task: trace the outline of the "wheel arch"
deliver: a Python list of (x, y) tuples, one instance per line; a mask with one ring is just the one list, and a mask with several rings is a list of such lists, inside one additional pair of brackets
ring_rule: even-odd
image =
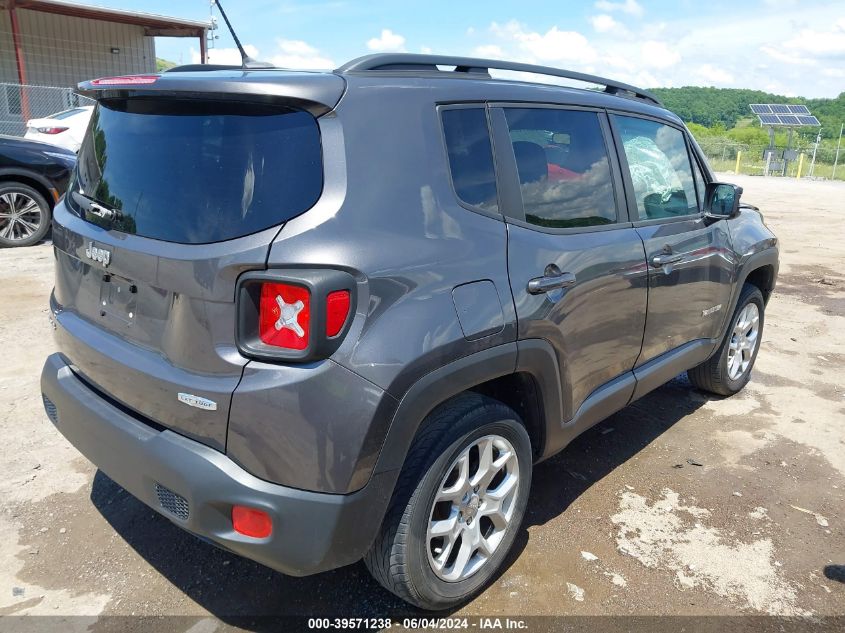
[(11, 168), (2, 168), (0, 171), (0, 185), (6, 182), (15, 182), (29, 186), (39, 192), (45, 199), (52, 210), (58, 201), (58, 192), (46, 178), (34, 172)]
[(536, 459), (543, 456), (548, 420), (557, 420), (553, 410), (560, 411), (560, 389), (559, 372), (549, 345), (544, 341), (536, 341), (541, 345), (533, 345), (531, 341), (519, 341), (496, 346), (464, 357), (441, 367), (423, 377), (410, 387), (400, 401), (387, 433), (374, 472), (397, 471), (401, 469), (409, 449), (426, 418), (435, 408), (466, 392), (479, 393), (499, 401), (513, 409), (520, 415), (532, 442), (532, 451)]
[(718, 344), (726, 334), (743, 288), (746, 283), (750, 283), (760, 288), (764, 298), (764, 303), (767, 303), (776, 285), (779, 262), (779, 256), (778, 249), (773, 246), (762, 250), (758, 251), (749, 256), (741, 263), (735, 284), (732, 290), (729, 309), (725, 310), (722, 326), (713, 349), (714, 353), (718, 348)]
[(743, 284), (748, 283), (758, 287), (763, 295), (764, 303), (768, 303), (771, 294), (774, 289), (776, 276), (775, 265), (771, 263), (763, 263), (753, 269), (748, 271), (743, 281)]

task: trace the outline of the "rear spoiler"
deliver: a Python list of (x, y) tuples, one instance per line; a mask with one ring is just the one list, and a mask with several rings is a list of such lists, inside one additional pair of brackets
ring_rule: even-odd
[(266, 103), (287, 103), (303, 109), (318, 117), (333, 109), (339, 101), (346, 87), (346, 80), (334, 73), (322, 73), (276, 70), (247, 71), (238, 67), (210, 68), (205, 64), (201, 73), (189, 66), (181, 70), (173, 69), (161, 74), (130, 75), (92, 79), (78, 84), (78, 93), (96, 100), (148, 96), (156, 96), (193, 99), (224, 98), (242, 99)]

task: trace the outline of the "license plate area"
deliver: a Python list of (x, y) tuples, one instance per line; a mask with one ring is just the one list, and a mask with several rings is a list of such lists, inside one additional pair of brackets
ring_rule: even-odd
[(114, 320), (124, 325), (130, 325), (134, 322), (137, 315), (137, 287), (131, 280), (115, 275), (105, 274), (102, 279), (100, 290), (100, 316), (106, 319)]

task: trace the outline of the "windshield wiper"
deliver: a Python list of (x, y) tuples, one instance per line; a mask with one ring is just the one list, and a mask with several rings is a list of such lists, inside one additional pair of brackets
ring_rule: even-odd
[(75, 203), (79, 204), (86, 217), (89, 213), (101, 221), (111, 224), (115, 221), (124, 217), (122, 210), (107, 206), (100, 202), (88, 196), (77, 191), (71, 192)]

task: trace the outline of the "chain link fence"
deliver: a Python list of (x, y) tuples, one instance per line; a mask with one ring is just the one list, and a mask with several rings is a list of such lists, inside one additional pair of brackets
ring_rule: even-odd
[(72, 88), (27, 85), (8, 83), (0, 83), (0, 134), (16, 136), (23, 136), (26, 128), (26, 122), (31, 119), (45, 117), (58, 112), (85, 105), (94, 105), (94, 100), (74, 93)]
[[(717, 171), (730, 172), (737, 170), (739, 174), (756, 175), (763, 175), (766, 168), (766, 151), (770, 149), (768, 145), (751, 145), (720, 139), (716, 141), (707, 138), (697, 140), (712, 168)], [(829, 179), (845, 180), (845, 146), (840, 151), (838, 165), (836, 158), (836, 148), (820, 146), (816, 151), (815, 163), (813, 163), (813, 146), (812, 144), (790, 148), (798, 153), (798, 158), (788, 162), (785, 176), (796, 177), (800, 166), (802, 177), (813, 177)], [(786, 148), (782, 146), (776, 146), (773, 162), (779, 162), (779, 157)], [(799, 157), (803, 153), (803, 161)], [(777, 170), (777, 175), (782, 172)]]

